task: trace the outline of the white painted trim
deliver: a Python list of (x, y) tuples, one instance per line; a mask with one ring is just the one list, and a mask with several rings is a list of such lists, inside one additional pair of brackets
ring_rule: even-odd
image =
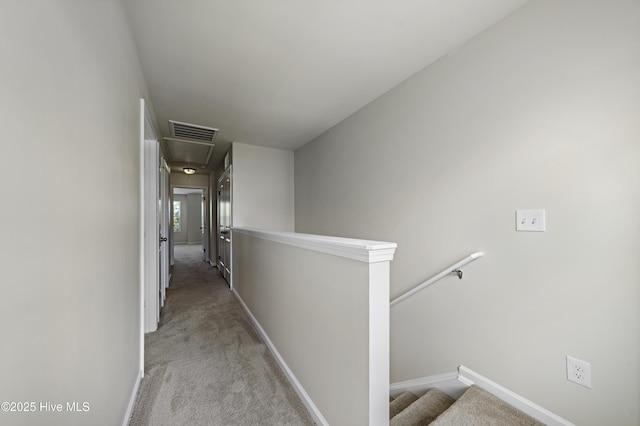
[(160, 149), (159, 186), (159, 204), (158, 215), (160, 231), (159, 238), (163, 238), (164, 241), (159, 242), (159, 280), (161, 297), (160, 310), (164, 307), (166, 299), (166, 290), (169, 285), (169, 265), (170, 257), (169, 226), (171, 214), (171, 199), (169, 193), (169, 173), (168, 166)]
[(389, 426), (389, 403), (390, 345), (390, 309), (388, 304), (389, 294), (390, 262), (377, 262), (369, 264), (369, 292), (369, 316), (368, 320), (369, 326), (369, 360), (368, 364), (369, 374), (369, 398), (368, 402), (369, 416), (369, 426)]
[(159, 155), (160, 149), (157, 140), (146, 139), (145, 134), (144, 147), (144, 239), (145, 243), (144, 250), (145, 285), (144, 298), (145, 324), (144, 328), (146, 333), (156, 331), (158, 326), (160, 311), (159, 288), (159, 219), (158, 215), (159, 185)]
[(528, 415), (548, 426), (575, 426), (574, 424), (500, 385), (462, 365), (460, 365), (457, 372), (447, 373), (394, 383), (390, 387), (390, 395), (396, 396), (406, 391), (410, 391), (418, 395), (424, 394), (429, 388), (437, 388), (456, 399), (470, 386), (474, 384), (490, 393)]
[[(172, 211), (174, 198), (174, 191), (176, 188), (195, 189), (202, 190), (202, 195), (208, 194), (210, 190), (209, 182), (206, 186), (200, 185), (178, 184), (173, 184), (170, 179), (169, 184), (169, 195), (171, 212), (170, 215), (170, 222), (171, 224), (173, 215)], [(203, 246), (204, 242), (188, 243), (190, 242), (175, 242), (173, 228), (170, 224), (169, 229), (169, 234), (170, 264), (172, 267), (175, 263), (174, 249), (176, 245), (182, 245), (199, 244)], [(207, 232), (210, 232), (211, 225), (207, 214), (205, 218), (205, 225), (207, 228)], [(208, 201), (207, 211), (208, 210), (212, 209), (211, 200)], [(207, 247), (208, 249), (207, 255), (210, 256), (211, 252), (210, 247)]]
[(397, 243), (355, 239), (298, 233), (270, 231), (252, 228), (232, 227), (232, 231), (267, 240), (302, 248), (369, 263), (383, 262), (392, 260), (397, 247)]
[(459, 368), (459, 380), (469, 385), (474, 384), (487, 391), (516, 408), (548, 426), (575, 426), (574, 424), (525, 398), (461, 365)]
[(134, 383), (133, 389), (130, 398), (125, 414), (122, 424), (124, 426), (128, 426), (132, 414), (135, 407), (136, 402), (139, 389), (143, 375), (143, 370), (140, 370)]
[(145, 274), (145, 240), (144, 236), (145, 228), (145, 214), (144, 183), (144, 136), (145, 114), (145, 101), (141, 97), (140, 102), (140, 122), (139, 169), (139, 212), (140, 216), (139, 225), (139, 235), (140, 239), (139, 250), (139, 281), (140, 279), (139, 288), (140, 305), (139, 322), (140, 333), (139, 336), (139, 367), (140, 371), (144, 372), (144, 319), (145, 311), (144, 304)]
[(249, 309), (235, 289), (230, 289), (246, 313), (259, 334), (271, 352), (278, 364), (314, 420), (318, 425), (329, 426), (329, 424), (296, 377), (282, 357), (265, 331)]
[[(229, 227), (233, 228), (234, 195), (233, 176), (233, 165), (229, 165), (217, 179), (215, 188), (216, 218), (216, 230), (215, 234), (216, 244), (216, 250), (217, 256), (215, 260), (216, 266), (227, 282), (231, 290), (233, 290), (233, 276), (232, 272), (233, 264), (233, 243), (232, 239), (225, 239), (229, 244), (229, 258), (225, 260), (227, 264), (222, 264), (220, 259), (221, 255), (220, 244), (220, 231), (221, 226), (220, 211), (220, 186), (225, 178), (229, 179), (230, 184), (229, 187)], [(227, 267), (231, 265), (231, 269)]]
[(459, 398), (467, 389), (469, 385), (459, 381), (458, 376), (458, 372), (454, 372), (444, 373), (436, 375), (394, 383), (390, 385), (390, 395), (396, 397), (404, 392), (409, 391), (417, 395), (422, 395), (429, 389), (436, 388), (447, 394), (455, 399)]

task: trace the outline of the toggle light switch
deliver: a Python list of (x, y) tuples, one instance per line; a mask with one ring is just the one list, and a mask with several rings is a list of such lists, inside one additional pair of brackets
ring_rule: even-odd
[(528, 209), (526, 210), (516, 210), (516, 231), (542, 232), (546, 231), (545, 209)]

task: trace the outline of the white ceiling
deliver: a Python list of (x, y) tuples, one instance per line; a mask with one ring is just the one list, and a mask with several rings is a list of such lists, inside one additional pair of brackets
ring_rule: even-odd
[(314, 0), (126, 0), (125, 2), (161, 133), (168, 137), (168, 119), (219, 128), (212, 164), (219, 162), (231, 141), (294, 150), (308, 142), (410, 76), (461, 45), (527, 2), (527, 0)]

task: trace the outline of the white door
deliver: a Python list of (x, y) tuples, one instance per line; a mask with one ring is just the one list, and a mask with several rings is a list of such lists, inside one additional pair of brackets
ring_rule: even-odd
[(159, 172), (159, 196), (158, 205), (159, 227), (159, 250), (158, 254), (159, 272), (160, 281), (159, 284), (160, 292), (159, 290), (160, 307), (163, 307), (166, 299), (166, 289), (169, 285), (169, 245), (168, 241), (170, 216), (169, 177), (168, 167), (164, 159), (165, 158), (161, 158)]
[(207, 262), (210, 258), (209, 251), (209, 235), (207, 223), (207, 217), (208, 219), (207, 210), (207, 203), (206, 190), (203, 190), (201, 206), (201, 223), (200, 227), (202, 235), (202, 257), (203, 261)]
[(218, 267), (228, 284), (231, 285), (231, 273), (232, 269), (231, 264), (231, 243), (232, 209), (231, 178), (231, 170), (229, 167), (218, 180), (218, 263)]
[(160, 234), (158, 201), (160, 196), (159, 191), (159, 146), (158, 141), (145, 139), (144, 144), (144, 269), (144, 316), (145, 332), (151, 332), (156, 330), (159, 319), (160, 309), (160, 265), (159, 261), (160, 241)]
[(161, 212), (160, 205), (162, 182), (160, 167), (160, 148), (152, 121), (143, 99), (141, 99), (140, 119), (141, 123), (141, 138), (140, 149), (141, 159), (140, 166), (141, 172), (140, 187), (142, 196), (141, 203), (141, 233), (140, 258), (141, 262), (140, 275), (141, 323), (141, 352), (140, 365), (144, 364), (144, 333), (156, 331), (160, 315), (161, 295), (160, 279), (162, 270), (161, 253)]

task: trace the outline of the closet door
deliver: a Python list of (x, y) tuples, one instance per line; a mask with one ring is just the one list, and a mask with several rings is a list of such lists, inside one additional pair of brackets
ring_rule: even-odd
[(228, 284), (231, 284), (231, 237), (232, 239), (231, 229), (232, 225), (231, 220), (232, 203), (231, 186), (231, 168), (228, 168), (219, 179), (218, 184), (218, 267)]

